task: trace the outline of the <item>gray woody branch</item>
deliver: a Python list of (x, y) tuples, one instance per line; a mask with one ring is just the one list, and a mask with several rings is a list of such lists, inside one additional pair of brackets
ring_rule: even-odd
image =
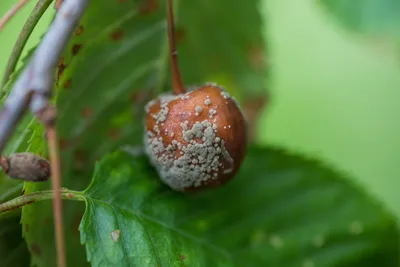
[(5, 102), (3, 107), (0, 111), (0, 153), (1, 153), (20, 120), (28, 108), (44, 123), (48, 125), (55, 122), (55, 112), (48, 110), (52, 110), (49, 101), (52, 95), (54, 82), (55, 70), (60, 56), (88, 4), (89, 0), (65, 0), (59, 10), (52, 24), (41, 42), (37, 48), (29, 64), (25, 69), (16, 82)]

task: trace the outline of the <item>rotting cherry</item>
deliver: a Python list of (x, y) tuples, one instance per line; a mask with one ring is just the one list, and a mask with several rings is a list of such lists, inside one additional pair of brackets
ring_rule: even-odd
[(32, 182), (37, 182), (46, 181), (49, 179), (51, 172), (51, 167), (49, 162), (43, 158), (33, 153), (26, 152), (12, 154), (10, 157), (0, 156), (0, 165), (3, 169), (3, 170), (10, 178)]
[(172, 0), (167, 0), (168, 28), (172, 73), (173, 88), (174, 94), (164, 94), (146, 104), (145, 137), (145, 151), (151, 162), (155, 167), (162, 181), (176, 191), (196, 191), (201, 189), (220, 186), (231, 180), (240, 168), (246, 151), (247, 143), (247, 123), (244, 115), (238, 103), (221, 87), (213, 83), (208, 83), (203, 86), (185, 89), (183, 83), (177, 63), (177, 55), (175, 47), (173, 14), (172, 7)]

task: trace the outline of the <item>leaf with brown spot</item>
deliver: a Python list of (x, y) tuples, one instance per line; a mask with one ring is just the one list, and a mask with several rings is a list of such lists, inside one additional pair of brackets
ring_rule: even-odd
[(92, 108), (88, 107), (84, 107), (81, 111), (80, 113), (82, 117), (83, 116), (85, 118), (87, 118), (93, 115), (94, 112)]
[(57, 68), (58, 68), (57, 77), (57, 81), (56, 82), (58, 86), (58, 82), (62, 75), (64, 71), (67, 66), (68, 65), (64, 64), (64, 59), (65, 58), (61, 57), (58, 64)]
[(69, 79), (65, 81), (63, 85), (64, 90), (65, 89), (69, 89), (71, 87), (72, 83), (72, 79)]
[(183, 27), (179, 27), (181, 28), (176, 28), (175, 31), (175, 40), (177, 45), (179, 45), (184, 41), (185, 37), (185, 31)]
[(114, 31), (110, 34), (110, 38), (115, 41), (119, 41), (123, 38), (124, 34), (124, 31), (122, 29), (118, 29)]
[(141, 5), (139, 7), (139, 12), (142, 14), (147, 14), (151, 13), (155, 11), (159, 8), (159, 1), (157, 0), (143, 0)]
[(72, 53), (74, 56), (78, 54), (78, 53), (82, 47), (82, 44), (76, 44), (74, 45), (73, 45), (72, 49)]
[[(92, 173), (95, 160), (123, 145), (142, 145), (143, 126), (139, 123), (142, 119), (145, 103), (161, 91), (169, 90), (168, 56), (163, 53), (166, 44), (165, 13), (165, 1), (127, 1), (123, 3), (107, 0), (92, 1), (63, 54), (63, 64), (69, 67), (64, 69), (60, 78), (57, 93), (58, 120), (57, 125), (61, 140), (70, 140), (67, 149), (60, 150), (63, 173), (63, 186), (77, 190), (85, 188)], [(256, 45), (261, 41), (260, 25), (256, 2), (230, 2), (226, 0), (210, 2), (211, 7), (198, 0), (194, 1), (180, 1), (178, 26), (185, 29), (184, 40), (179, 47), (179, 59), (182, 64), (184, 79), (188, 86), (208, 80), (210, 74), (222, 72), (233, 78), (235, 83), (251, 80), (243, 91), (249, 88), (262, 88), (261, 83), (255, 78), (247, 57), (246, 50), (250, 43)], [(41, 219), (30, 221), (40, 215), (44, 218), (52, 217), (51, 204), (37, 203), (22, 210), (31, 227), (27, 240), (28, 244), (33, 241), (39, 244), (45, 257), (39, 259), (32, 255), (32, 263), (44, 267), (55, 267), (54, 233), (50, 222), (48, 227), (43, 227)], [(75, 235), (67, 235), (67, 252), (75, 257), (67, 263), (72, 266), (86, 266), (85, 252)], [(71, 225), (71, 221), (77, 217), (82, 203), (68, 202), (65, 206), (65, 225)], [(76, 170), (75, 151), (79, 150), (87, 152), (85, 163)], [(215, 56), (219, 57), (220, 68), (207, 68), (208, 64)], [(237, 17), (246, 17), (246, 27), (236, 27), (232, 21), (240, 22)], [(119, 132), (118, 138), (107, 138), (110, 130), (117, 128)], [(92, 107), (92, 114), (88, 117), (82, 116), (81, 111), (86, 107)], [(84, 47), (75, 56), (71, 52), (75, 44), (80, 44)], [(139, 91), (138, 97), (133, 106), (131, 95)], [(118, 41), (111, 39), (111, 35), (123, 30), (123, 34), (114, 35)], [(264, 73), (255, 75), (264, 80)]]
[(79, 25), (75, 31), (75, 35), (78, 36), (80, 36), (82, 33), (83, 35), (84, 29), (83, 25)]
[[(45, 142), (38, 142), (31, 146), (29, 142), (32, 136), (36, 129), (41, 129), (43, 126), (28, 112), (25, 117), (23, 117), (21, 121), (17, 126), (10, 140), (8, 141), (4, 151), (3, 152), (4, 155), (10, 155), (17, 152), (31, 152), (38, 153), (44, 149), (46, 149), (46, 145)], [(21, 183), (20, 181), (9, 179), (5, 173), (6, 172), (0, 171), (0, 197), (4, 194), (8, 195), (8, 197), (2, 200), (5, 201), (11, 199), (18, 196), (21, 192), (15, 190)], [(16, 70), (9, 81), (4, 89), (5, 94), (3, 96), (2, 101), (4, 101), (7, 94), (8, 94), (21, 72), (22, 68)], [(35, 50), (33, 49), (28, 52), (26, 57), (22, 59), (23, 66), (29, 59)], [(3, 112), (1, 116), (7, 116), (7, 112)]]
[[(120, 151), (108, 155), (98, 163), (91, 184), (81, 193), (85, 198), (86, 210), (80, 226), (81, 240), (85, 244), (89, 260), (93, 267), (158, 266), (180, 266), (207, 267), (268, 266), (272, 267), (293, 266), (309, 266), (352, 267), (356, 266), (375, 267), (393, 267), (399, 265), (400, 236), (395, 217), (383, 208), (381, 204), (352, 183), (340, 173), (327, 167), (323, 163), (274, 148), (258, 147), (251, 146), (241, 170), (237, 176), (224, 187), (195, 194), (184, 194), (172, 191), (161, 182), (145, 156), (132, 156)], [(120, 231), (117, 243), (109, 234), (116, 230)]]
[(32, 243), (29, 248), (31, 253), (32, 253), (37, 257), (41, 257), (42, 255), (41, 249), (40, 248), (38, 244), (36, 243)]
[(118, 140), (118, 139), (120, 135), (119, 130), (117, 129), (111, 129), (108, 134), (108, 136), (111, 140), (115, 141)]

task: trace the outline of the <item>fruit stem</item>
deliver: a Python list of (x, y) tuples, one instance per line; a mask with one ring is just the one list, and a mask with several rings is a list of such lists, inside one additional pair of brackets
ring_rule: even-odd
[(172, 1), (174, 0), (168, 0), (167, 5), (167, 12), (168, 32), (169, 46), (171, 62), (173, 89), (173, 90), (175, 94), (179, 94), (186, 93), (186, 92), (180, 72), (178, 64), (177, 55), (177, 53), (175, 41), (175, 30), (173, 10), (173, 6)]

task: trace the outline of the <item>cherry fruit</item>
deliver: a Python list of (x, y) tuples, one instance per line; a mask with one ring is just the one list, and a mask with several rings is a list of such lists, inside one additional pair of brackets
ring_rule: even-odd
[(171, 0), (168, 0), (168, 15), (170, 48), (174, 94), (164, 94), (146, 104), (145, 133), (145, 150), (151, 162), (155, 167), (162, 181), (175, 190), (182, 191), (190, 191), (219, 186), (231, 180), (239, 169), (245, 154), (247, 142), (246, 138), (247, 123), (238, 103), (221, 87), (212, 83), (185, 91), (178, 67), (173, 34), (174, 30)]

